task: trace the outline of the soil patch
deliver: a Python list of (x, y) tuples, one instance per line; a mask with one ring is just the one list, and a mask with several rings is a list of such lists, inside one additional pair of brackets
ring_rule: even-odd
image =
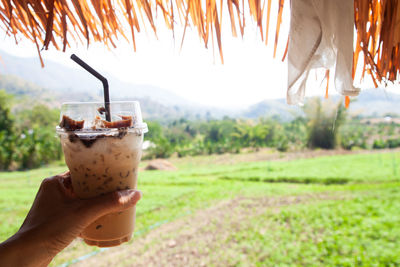
[(166, 160), (161, 159), (157, 159), (149, 162), (145, 168), (145, 170), (177, 170), (177, 169), (173, 164)]

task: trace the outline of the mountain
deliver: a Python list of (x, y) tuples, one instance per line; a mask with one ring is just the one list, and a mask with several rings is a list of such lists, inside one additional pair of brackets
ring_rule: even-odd
[[(299, 115), (303, 114), (301, 107), (288, 105), (285, 99), (281, 99), (265, 100), (253, 105), (242, 111), (238, 110), (234, 111), (212, 108), (207, 108), (195, 106), (191, 107), (176, 105), (165, 105), (153, 100), (148, 97), (143, 98), (136, 98), (141, 104), (144, 118), (166, 122), (175, 119), (184, 117), (189, 120), (203, 118), (214, 118), (218, 119), (224, 116), (255, 119), (261, 117), (278, 117), (282, 120), (287, 121), (292, 119)], [(91, 94), (87, 92), (75, 92), (72, 94), (67, 94), (62, 90), (47, 89), (25, 80), (17, 76), (0, 74), (0, 89), (4, 89), (9, 93), (15, 95), (18, 99), (16, 106), (17, 110), (27, 105), (33, 105), (36, 103), (41, 103), (46, 104), (52, 107), (60, 107), (62, 102), (71, 101), (70, 97), (73, 95), (76, 101), (102, 101), (102, 96)], [(387, 92), (381, 89), (369, 89), (361, 92), (361, 94), (351, 102), (349, 110), (350, 114), (364, 116), (381, 117), (388, 113), (400, 115), (400, 95)], [(329, 100), (336, 101), (342, 101), (339, 96), (332, 96)]]
[(261, 117), (278, 117), (283, 120), (286, 121), (293, 119), (297, 116), (302, 113), (301, 107), (297, 106), (289, 105), (287, 104), (285, 99), (272, 99), (270, 100), (265, 100), (253, 105), (252, 105), (242, 112), (239, 116), (246, 118), (251, 118), (253, 119)]
[[(372, 116), (374, 117), (379, 116), (383, 116), (386, 114), (395, 114), (400, 115), (400, 94), (389, 92), (383, 89), (379, 88), (373, 88), (371, 89), (363, 90), (358, 97), (356, 97), (354, 101), (351, 102), (349, 110), (351, 113), (363, 116)], [(399, 89), (399, 93), (400, 93), (400, 87)]]
[[(44, 88), (14, 75), (8, 75), (0, 74), (0, 90), (3, 89), (8, 93), (14, 95), (16, 100), (13, 106), (14, 111), (20, 110), (26, 107), (30, 107), (36, 104), (44, 104), (52, 108), (59, 108), (63, 102), (72, 101), (103, 101), (102, 96), (98, 96), (85, 92), (80, 92), (76, 91), (72, 94), (68, 94), (64, 91)], [(143, 98), (135, 98), (141, 105), (143, 116), (146, 120), (158, 120), (164, 123), (183, 117), (190, 120), (204, 118), (207, 113), (212, 113), (212, 117), (216, 118), (220, 118), (229, 113), (216, 109), (212, 110), (195, 107), (189, 108), (185, 106), (173, 105), (165, 105), (153, 100), (148, 97)]]
[[(81, 97), (83, 93), (87, 98), (100, 99), (103, 94), (102, 83), (83, 69), (76, 69), (70, 68), (58, 63), (48, 60), (45, 61), (45, 68), (41, 68), (38, 57), (32, 58), (23, 58), (10, 55), (3, 51), (0, 51), (0, 58), (3, 64), (0, 64), (0, 74), (19, 76), (18, 77), (39, 87), (65, 93), (64, 99), (70, 101), (82, 101)], [(109, 83), (110, 91), (110, 96), (113, 100), (147, 98), (165, 105), (175, 105), (188, 106), (194, 104), (189, 101), (167, 90), (155, 86), (135, 84), (124, 82), (111, 75), (107, 74), (106, 76)]]
[[(26, 106), (32, 106), (36, 104), (45, 104), (53, 108), (58, 108), (61, 106), (62, 102), (71, 101), (68, 95), (63, 91), (47, 89), (25, 80), (17, 76), (11, 75), (4, 75), (0, 74), (0, 90), (4, 89), (7, 93), (15, 96), (16, 100), (14, 104), (14, 110), (18, 110), (22, 109)], [(157, 102), (153, 101), (148, 98), (139, 99), (142, 108), (143, 116), (147, 119), (169, 120), (175, 118), (180, 118), (186, 116), (193, 118), (196, 115), (188, 114), (186, 111), (175, 106), (166, 106)], [(101, 96), (95, 96), (82, 92), (75, 92), (74, 94), (75, 100), (84, 101), (102, 101)]]
[[(28, 95), (32, 98), (36, 99), (41, 97), (44, 95), (49, 93), (49, 90), (47, 90), (35, 84), (28, 82), (25, 80), (17, 76), (9, 75), (4, 75), (0, 74), (0, 87), (1, 89), (5, 89), (9, 94), (18, 95), (16, 96)], [(49, 100), (53, 98), (49, 96)]]
[[(21, 105), (27, 104), (24, 102), (33, 103), (38, 103), (45, 104), (51, 107), (56, 107), (60, 106), (62, 102), (71, 101), (67, 94), (61, 91), (53, 90), (41, 87), (31, 82), (25, 80), (17, 76), (13, 75), (8, 75), (0, 74), (0, 89), (5, 89), (7, 93), (17, 96)], [(99, 98), (86, 92), (74, 92), (74, 96), (76, 100), (81, 99), (85, 101), (95, 101), (100, 100)]]
[[(22, 58), (10, 55), (0, 50), (0, 89), (4, 88), (7, 92), (28, 98), (24, 103), (37, 102), (45, 103), (54, 107), (59, 107), (63, 101), (103, 101), (102, 83), (82, 69), (73, 69), (49, 60), (45, 62), (45, 68), (40, 68), (39, 58)], [(260, 117), (279, 117), (283, 120), (290, 120), (302, 113), (302, 108), (298, 106), (291, 106), (287, 104), (285, 99), (264, 100), (258, 103), (243, 109), (230, 110), (204, 106), (189, 101), (167, 90), (155, 86), (132, 84), (121, 81), (111, 75), (106, 75), (109, 81), (111, 97), (112, 100), (119, 100), (132, 99), (139, 100), (142, 106), (143, 114), (146, 119), (156, 119), (162, 121), (184, 117), (188, 119), (205, 118), (214, 118), (218, 119), (224, 116), (256, 119)], [(364, 116), (382, 116), (388, 113), (400, 114), (400, 95), (388, 92), (381, 89), (370, 89), (362, 91), (358, 97), (351, 103), (349, 113)], [(340, 102), (340, 96), (332, 96), (331, 100)]]
[[(380, 88), (375, 89), (366, 89), (361, 91), (359, 96), (352, 98), (348, 112), (352, 115), (358, 115), (364, 117), (376, 117), (383, 116), (386, 114), (395, 114), (400, 115), (400, 94), (391, 93)], [(257, 118), (261, 116), (268, 117), (278, 116), (283, 120), (289, 120), (303, 113), (301, 107), (297, 106), (288, 105), (285, 99), (276, 99), (272, 100), (265, 100), (251, 106), (239, 115), (248, 118)], [(330, 96), (330, 100), (335, 102), (339, 101), (343, 101), (341, 96)], [(307, 104), (307, 97), (305, 102)]]
[[(14, 56), (0, 50), (0, 89), (5, 87), (9, 93), (24, 94), (34, 98), (38, 96), (35, 92), (42, 92), (41, 102), (45, 102), (45, 97), (51, 106), (59, 106), (62, 102), (75, 101), (103, 101), (103, 93), (102, 84), (94, 77), (81, 68), (73, 69), (49, 60), (45, 60), (45, 68), (41, 68), (39, 58), (23, 58)], [(211, 113), (213, 118), (221, 118), (226, 115), (231, 115), (232, 111), (202, 105), (192, 102), (169, 91), (156, 86), (135, 84), (124, 82), (109, 74), (104, 73), (109, 83), (110, 91), (110, 97), (113, 101), (130, 99), (141, 101), (144, 118), (164, 120), (184, 117), (188, 119), (204, 118), (207, 113)], [(24, 83), (30, 86), (18, 86), (18, 90), (12, 88), (12, 83), (21, 85)]]

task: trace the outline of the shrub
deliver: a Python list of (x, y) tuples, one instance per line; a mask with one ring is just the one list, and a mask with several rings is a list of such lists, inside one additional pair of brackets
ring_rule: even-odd
[(391, 148), (395, 148), (400, 147), (400, 138), (396, 138), (398, 139), (388, 139), (387, 142), (387, 147)]
[(381, 139), (378, 139), (374, 140), (373, 144), (373, 148), (376, 149), (383, 149), (387, 147), (387, 145), (385, 141)]
[(310, 148), (315, 148), (334, 149), (338, 142), (338, 130), (344, 121), (346, 116), (345, 109), (341, 102), (337, 105), (336, 105), (331, 102), (325, 102), (324, 106), (319, 98), (314, 98), (309, 101), (305, 107), (305, 111), (308, 121), (308, 134), (307, 143)]

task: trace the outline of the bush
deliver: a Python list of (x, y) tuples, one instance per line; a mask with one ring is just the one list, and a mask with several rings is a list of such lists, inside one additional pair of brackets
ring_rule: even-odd
[(341, 102), (337, 105), (335, 105), (330, 102), (325, 102), (324, 105), (321, 102), (320, 98), (314, 98), (308, 102), (304, 110), (307, 116), (308, 122), (308, 134), (307, 143), (310, 148), (334, 149), (338, 142), (338, 130), (344, 121), (345, 119), (345, 109)]
[(361, 148), (366, 149), (368, 148), (367, 141), (368, 137), (365, 134), (364, 130), (362, 126), (356, 127), (352, 125), (348, 126), (344, 126), (345, 130), (341, 131), (340, 139), (341, 143), (341, 145), (344, 149), (351, 150), (352, 150), (353, 147), (357, 147)]
[(383, 149), (387, 147), (387, 145), (385, 141), (381, 139), (376, 139), (378, 140), (374, 140), (373, 144), (373, 148), (376, 149)]
[(62, 154), (60, 142), (55, 135), (55, 126), (58, 122), (59, 110), (55, 109), (50, 109), (46, 106), (42, 105), (35, 105), (31, 108), (18, 111), (12, 117), (10, 112), (12, 105), (12, 98), (3, 91), (0, 90), (0, 170), (20, 169), (35, 168), (55, 160), (61, 159)]
[(289, 143), (287, 138), (283, 135), (278, 139), (278, 141), (276, 147), (278, 151), (282, 152), (286, 152), (287, 151), (289, 147)]
[(157, 158), (167, 158), (171, 156), (175, 151), (175, 149), (169, 141), (165, 138), (161, 138), (157, 140), (157, 142), (154, 147), (150, 147), (147, 152), (144, 158), (146, 159)]
[(0, 171), (3, 170), (8, 170), (12, 162), (13, 158), (13, 151), (15, 151), (15, 136), (10, 133), (6, 131), (2, 130), (1, 132), (0, 130)]
[(388, 139), (387, 142), (387, 147), (391, 148), (395, 148), (400, 147), (400, 138), (396, 138), (398, 139)]
[(61, 158), (62, 152), (60, 142), (58, 138), (56, 138), (53, 127), (49, 127), (45, 128), (35, 127), (34, 129), (24, 130), (22, 132), (17, 139), (16, 142), (17, 151), (14, 154), (14, 161), (18, 163), (20, 169), (28, 169), (38, 167), (42, 165)]

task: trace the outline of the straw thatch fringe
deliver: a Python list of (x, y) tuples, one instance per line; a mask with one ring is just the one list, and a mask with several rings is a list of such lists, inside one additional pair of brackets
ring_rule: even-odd
[[(40, 55), (40, 49), (48, 49), (50, 43), (57, 49), (65, 50), (72, 40), (82, 42), (102, 42), (108, 47), (116, 47), (116, 40), (120, 37), (132, 42), (134, 48), (136, 51), (135, 34), (148, 24), (156, 35), (156, 28), (154, 14), (162, 13), (166, 27), (174, 30), (174, 24), (179, 23), (185, 26), (182, 42), (188, 25), (192, 24), (197, 30), (199, 36), (203, 41), (205, 46), (208, 47), (209, 39), (215, 36), (222, 62), (223, 58), (221, 35), (221, 29), (222, 11), (226, 5), (231, 21), (233, 35), (237, 37), (237, 26), (240, 33), (243, 37), (245, 25), (245, 1), (235, 0), (218, 1), (214, 0), (94, 0), (89, 1), (77, 0), (0, 0), (0, 19), (7, 34), (14, 36), (16, 41), (19, 34), (36, 44)], [(258, 0), (249, 0), (247, 4), (251, 18), (257, 22), (262, 39), (264, 39), (263, 21), (264, 1)], [(275, 42), (275, 54), (277, 44), (284, 0), (279, 0), (279, 14)], [(268, 43), (268, 25), (270, 17), (271, 0), (268, 0), (268, 14), (266, 22), (265, 42)], [(122, 25), (129, 25), (131, 34), (130, 39), (125, 35), (126, 31)]]
[[(29, 39), (36, 44), (38, 52), (40, 57), (40, 49), (47, 49), (51, 43), (55, 48), (65, 51), (71, 41), (86, 43), (89, 47), (90, 42), (102, 42), (108, 47), (116, 47), (116, 41), (120, 37), (132, 42), (133, 47), (136, 51), (135, 34), (145, 27), (150, 27), (156, 35), (157, 30), (155, 15), (161, 14), (168, 29), (174, 30), (174, 24), (179, 23), (185, 27), (182, 39), (182, 45), (187, 26), (192, 24), (196, 29), (205, 46), (208, 47), (210, 36), (213, 44), (215, 37), (222, 62), (223, 58), (221, 35), (221, 25), (223, 10), (228, 10), (231, 23), (232, 36), (243, 35), (245, 27), (245, 14), (249, 13), (251, 18), (257, 23), (262, 40), (268, 45), (269, 24), (271, 17), (271, 0), (248, 0), (245, 6), (245, 0), (181, 0), (93, 0), (89, 1), (81, 0), (0, 0), (0, 25), (8, 35), (15, 37), (16, 43), (19, 35)], [(379, 82), (395, 81), (398, 77), (400, 61), (399, 47), (400, 41), (400, 5), (398, 0), (354, 0), (355, 10), (355, 26), (357, 30), (357, 40), (354, 53), (353, 68), (353, 80), (361, 53), (363, 61), (362, 77), (368, 72), (377, 86)], [(274, 44), (274, 57), (277, 50), (279, 33), (283, 14), (284, 0), (274, 0), (278, 2), (277, 19)], [(126, 30), (122, 25), (130, 25), (130, 38), (125, 34)]]
[(400, 4), (398, 0), (355, 0), (355, 26), (357, 30), (357, 40), (353, 58), (353, 80), (355, 74), (360, 52), (364, 54), (364, 67), (362, 73), (362, 77), (367, 72), (372, 78), (375, 86), (378, 86), (377, 82), (381, 82), (394, 81), (398, 79), (400, 62), (399, 46), (400, 44)]

